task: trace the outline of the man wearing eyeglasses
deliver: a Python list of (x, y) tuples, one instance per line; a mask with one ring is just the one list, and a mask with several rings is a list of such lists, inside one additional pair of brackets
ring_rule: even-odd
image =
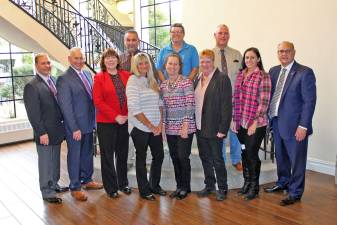
[(269, 73), (271, 77), (272, 85), (272, 93), (269, 114), (273, 131), (273, 135), (275, 143), (278, 179), (275, 186), (265, 188), (265, 191), (269, 193), (287, 190), (289, 195), (279, 203), (280, 205), (285, 206), (299, 202), (304, 191), (308, 141), (308, 136), (313, 133), (312, 124), (312, 120), (316, 103), (316, 81), (314, 73), (312, 69), (298, 63), (294, 60), (295, 54), (295, 49), (293, 43), (285, 41), (278, 45), (278, 58), (281, 64), (270, 69)]
[(157, 59), (156, 67), (158, 71), (159, 80), (164, 81), (167, 77), (165, 70), (163, 67), (166, 56), (173, 52), (178, 53), (182, 59), (183, 63), (182, 71), (182, 75), (186, 78), (193, 80), (198, 72), (199, 64), (199, 58), (198, 53), (196, 49), (193, 45), (188, 44), (184, 41), (185, 31), (184, 26), (180, 23), (176, 23), (171, 26), (170, 31), (170, 35), (171, 43), (162, 49), (161, 50)]

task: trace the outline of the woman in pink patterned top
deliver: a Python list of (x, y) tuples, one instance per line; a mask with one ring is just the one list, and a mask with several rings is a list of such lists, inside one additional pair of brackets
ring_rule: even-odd
[(195, 103), (193, 86), (191, 81), (182, 77), (181, 73), (182, 61), (179, 55), (173, 52), (172, 54), (168, 55), (164, 64), (164, 68), (167, 72), (169, 79), (162, 82), (160, 88), (163, 100), (163, 125), (164, 123), (170, 154), (174, 167), (175, 177), (177, 184), (177, 189), (169, 196), (179, 200), (184, 199), (190, 191), (191, 169), (189, 157), (191, 153), (191, 146), (194, 132), (196, 131), (194, 115), (195, 107)]
[(239, 191), (240, 194), (245, 195), (245, 200), (250, 200), (255, 198), (258, 196), (259, 188), (259, 179), (261, 164), (258, 154), (261, 143), (265, 135), (267, 123), (268, 125), (267, 111), (270, 99), (271, 85), (270, 75), (264, 71), (260, 54), (257, 48), (248, 48), (244, 54), (242, 64), (242, 69), (239, 73), (236, 80), (233, 101), (233, 115), (232, 130), (238, 134), (238, 138), (242, 146), (242, 157), (244, 184), (242, 188)]

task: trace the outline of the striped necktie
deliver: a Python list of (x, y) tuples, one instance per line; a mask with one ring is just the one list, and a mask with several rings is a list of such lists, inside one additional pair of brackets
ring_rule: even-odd
[(86, 77), (83, 73), (82, 71), (80, 72), (79, 73), (79, 74), (84, 85), (87, 92), (91, 99), (92, 99), (91, 87), (89, 83), (89, 82)]
[(281, 96), (285, 80), (287, 68), (283, 68), (279, 78), (279, 80), (277, 84), (271, 101), (270, 106), (269, 114), (270, 118), (276, 117), (278, 113), (276, 108)]
[(56, 99), (57, 91), (53, 83), (53, 82), (50, 77), (47, 79), (47, 82), (50, 90), (53, 94)]

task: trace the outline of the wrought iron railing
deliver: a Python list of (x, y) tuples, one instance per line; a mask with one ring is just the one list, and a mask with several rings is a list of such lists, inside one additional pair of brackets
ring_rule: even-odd
[[(112, 42), (116, 45), (116, 47), (122, 51), (125, 51), (124, 39), (125, 31), (122, 31), (113, 26), (111, 26), (100, 21), (92, 20), (93, 24), (96, 24), (97, 29), (101, 29), (106, 36)], [(155, 62), (157, 55), (158, 55), (160, 50), (159, 48), (144, 41), (140, 40), (139, 47), (140, 50), (149, 54), (153, 59)]]
[[(104, 5), (100, 0), (81, 0), (79, 3), (80, 12), (87, 17), (87, 19), (91, 20), (93, 25), (98, 29), (103, 31), (106, 36), (119, 50), (123, 51), (125, 50), (124, 41), (124, 37), (126, 30), (117, 20)], [(148, 53), (153, 58), (154, 62), (160, 50), (159, 48), (146, 42), (141, 40), (139, 48), (140, 50)]]
[[(86, 57), (86, 64), (92, 71), (96, 71), (100, 65), (98, 63), (100, 55), (106, 48), (111, 47), (120, 53), (124, 51), (124, 39), (125, 31), (121, 25), (104, 6), (102, 3), (97, 0), (84, 0), (88, 2), (88, 7), (94, 16), (90, 17), (84, 16), (78, 11), (66, 0), (9, 0), (13, 3), (26, 12), (47, 29), (69, 49), (76, 46), (82, 48)], [(148, 53), (155, 60), (160, 49), (144, 41), (140, 41), (140, 50)]]
[(83, 16), (66, 0), (53, 0), (49, 1), (45, 0), (9, 0), (13, 3), (26, 12), (47, 29), (67, 47), (70, 48), (77, 46), (83, 49), (86, 59), (87, 66), (94, 72), (98, 67), (99, 56), (106, 48), (110, 47), (117, 48), (109, 39), (108, 40), (102, 31), (98, 29), (88, 20)]
[[(80, 0), (79, 2), (81, 14), (93, 20), (99, 21), (103, 23), (111, 26), (118, 30), (123, 31), (125, 31), (125, 29), (104, 5), (101, 1), (97, 0)], [(86, 12), (83, 12), (82, 8), (84, 8)]]

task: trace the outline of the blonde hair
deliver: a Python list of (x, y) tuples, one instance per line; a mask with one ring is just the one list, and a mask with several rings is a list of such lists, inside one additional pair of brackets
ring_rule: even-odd
[(148, 62), (149, 66), (149, 70), (147, 73), (147, 79), (149, 87), (156, 92), (159, 92), (159, 86), (156, 79), (155, 78), (151, 61), (148, 55), (148, 54), (141, 52), (132, 57), (131, 64), (131, 73), (138, 77), (140, 76), (140, 74), (138, 68), (139, 63), (144, 62)]

